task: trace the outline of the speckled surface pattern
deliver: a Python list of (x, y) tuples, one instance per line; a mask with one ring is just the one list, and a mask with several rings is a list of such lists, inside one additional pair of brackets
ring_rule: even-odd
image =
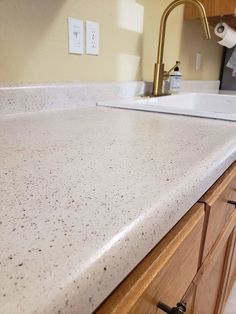
[(56, 109), (73, 108), (77, 108), (82, 106), (95, 105), (97, 101), (102, 100), (122, 99), (123, 98), (140, 96), (149, 94), (151, 86), (150, 83), (139, 81), (133, 81), (129, 82), (91, 83), (88, 84), (84, 83), (49, 84), (33, 85), (4, 86), (0, 85), (0, 115), (12, 114), (26, 112), (31, 112)]
[(1, 207), (0, 230), (0, 267), (1, 271), (0, 290), (0, 313), (8, 314), (27, 313), (53, 313), (82, 314), (91, 313), (101, 302), (141, 260), (232, 163), (236, 156), (236, 123), (194, 118), (98, 107), (90, 107), (70, 110), (14, 115), (0, 118), (0, 195)]

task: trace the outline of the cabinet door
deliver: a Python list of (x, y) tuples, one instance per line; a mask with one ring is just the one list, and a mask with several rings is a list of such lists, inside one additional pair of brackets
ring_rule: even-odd
[(181, 299), (187, 290), (197, 272), (199, 265), (199, 258), (202, 241), (202, 236), (203, 224), (205, 216), (204, 211), (204, 206), (201, 204), (196, 204), (174, 227), (166, 236), (134, 270), (123, 282), (95, 313), (104, 314), (123, 314), (127, 313), (140, 314), (148, 313), (149, 314), (164, 313), (157, 306), (159, 302), (164, 303), (173, 308)]
[(235, 281), (236, 281), (236, 229), (235, 227), (233, 234), (232, 232), (231, 241), (231, 247), (229, 250), (229, 260), (230, 260), (227, 266), (228, 266), (226, 270), (227, 271), (225, 283), (225, 290), (223, 286), (223, 290), (225, 291), (224, 297), (223, 297), (219, 307), (222, 312), (224, 308), (228, 299), (233, 286)]
[(213, 246), (204, 262), (199, 270), (198, 275), (194, 280), (197, 286), (196, 296), (195, 300), (194, 309), (194, 314), (218, 314), (222, 313), (222, 309), (225, 299), (227, 288), (227, 284), (232, 263), (232, 254), (234, 246), (234, 230), (236, 222), (236, 213), (233, 212), (215, 244)]
[[(231, 266), (230, 272), (229, 276), (231, 280), (231, 284), (230, 286), (232, 289), (233, 282), (236, 281), (236, 236), (235, 234), (235, 239), (233, 253), (232, 261)], [(235, 233), (236, 235), (236, 230)]]
[(200, 202), (204, 203), (206, 207), (206, 213), (208, 221), (206, 233), (206, 237), (205, 242), (203, 254), (203, 260), (205, 259), (214, 244), (219, 236), (221, 232), (224, 228), (230, 216), (235, 210), (235, 205), (228, 203), (231, 201), (236, 201), (236, 197), (235, 193), (236, 187), (236, 163), (234, 163), (220, 178), (204, 195), (200, 200)]
[(216, 259), (215, 259), (214, 263), (209, 264), (197, 286), (197, 290), (195, 302), (195, 310), (194, 314), (214, 314), (217, 305), (217, 301), (219, 297), (219, 290), (222, 278), (222, 273), (224, 268), (225, 258), (227, 246), (227, 241), (218, 254)]
[[(232, 15), (236, 13), (236, 1), (234, 0), (200, 0), (204, 7), (206, 11), (208, 17), (219, 16), (228, 15)], [(195, 19), (199, 17), (199, 13), (197, 9), (192, 5), (186, 5), (185, 8), (185, 19)]]
[(191, 285), (182, 299), (182, 303), (183, 301), (186, 305), (187, 303), (187, 311), (184, 313), (189, 314), (194, 314), (194, 306), (196, 295), (196, 286), (192, 283)]

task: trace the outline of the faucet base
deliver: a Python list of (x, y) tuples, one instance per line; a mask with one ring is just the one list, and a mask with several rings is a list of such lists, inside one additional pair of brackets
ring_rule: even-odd
[(151, 94), (150, 97), (154, 98), (155, 97), (169, 96), (173, 94), (170, 93), (165, 93), (156, 95)]

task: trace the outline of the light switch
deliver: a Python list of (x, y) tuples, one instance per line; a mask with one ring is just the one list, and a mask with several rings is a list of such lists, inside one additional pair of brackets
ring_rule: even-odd
[(99, 55), (99, 44), (100, 30), (99, 23), (94, 22), (90, 21), (86, 21), (86, 54), (97, 55)]
[(81, 21), (81, 20), (69, 17), (68, 20), (68, 26), (69, 46), (69, 53), (76, 54), (83, 54), (84, 50), (83, 43), (83, 21)]

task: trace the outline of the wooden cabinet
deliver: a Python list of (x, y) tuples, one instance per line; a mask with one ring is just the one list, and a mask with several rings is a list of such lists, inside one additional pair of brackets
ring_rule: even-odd
[(222, 310), (226, 301), (227, 301), (226, 294), (232, 258), (232, 250), (234, 246), (232, 241), (234, 237), (234, 227), (236, 223), (236, 212), (231, 215), (231, 216), (220, 236), (213, 246), (198, 272), (197, 276), (195, 277), (194, 281), (196, 285), (196, 296), (194, 306), (194, 314), (218, 314), (222, 313)]
[[(173, 308), (180, 301), (187, 303), (187, 314), (221, 314), (233, 284), (236, 278), (236, 207), (232, 202), (236, 201), (236, 161), (225, 173), (173, 228), (131, 273), (94, 313), (101, 314), (141, 314), (145, 313), (152, 314), (160, 314), (165, 313), (156, 306), (161, 302)], [(227, 201), (232, 201), (230, 205)]]
[(197, 290), (194, 309), (196, 314), (205, 314), (214, 313), (215, 309), (217, 305), (217, 301), (221, 282), (222, 272), (224, 267), (224, 263), (227, 245), (226, 242), (218, 253), (216, 258), (207, 266), (203, 273), (202, 277), (197, 286)]
[(199, 201), (205, 204), (206, 220), (207, 221), (202, 256), (202, 264), (197, 277), (201, 276), (201, 280), (198, 282), (194, 309), (196, 314), (221, 314), (223, 308), (233, 284), (234, 279), (230, 280), (235, 270), (235, 236), (236, 214), (235, 206), (236, 196), (236, 164), (234, 163), (209, 190)]
[(152, 251), (136, 268), (120, 286), (116, 290), (104, 304), (96, 313), (123, 313), (121, 314), (130, 313), (136, 314), (151, 313), (163, 313), (156, 307), (160, 301), (174, 307), (181, 299), (190, 285), (197, 272), (199, 264), (199, 258), (202, 236), (202, 231), (204, 220), (204, 206), (201, 204), (196, 204)]
[(196, 295), (196, 287), (193, 282), (183, 297), (181, 301), (185, 303), (187, 306), (187, 312), (186, 310), (185, 314), (193, 314), (194, 312), (195, 303)]
[(230, 291), (234, 282), (235, 280), (236, 282), (236, 230), (234, 230), (234, 236), (233, 241), (234, 239), (232, 246), (233, 244), (233, 248), (231, 264), (229, 275), (229, 283)]
[(235, 228), (231, 235), (230, 242), (232, 242), (228, 244), (228, 260), (227, 267), (225, 272), (225, 276), (226, 280), (224, 282), (224, 286), (221, 288), (224, 292), (219, 308), (219, 313), (221, 313), (222, 312), (227, 301), (230, 293), (232, 289), (233, 285), (236, 280), (236, 228)]
[[(203, 5), (206, 11), (208, 17), (219, 16), (229, 15), (233, 15), (236, 14), (236, 0), (200, 0), (200, 1)], [(195, 19), (199, 17), (199, 11), (192, 5), (187, 4), (185, 7), (185, 19)]]
[[(234, 16), (236, 13), (236, 0), (200, 0), (202, 4), (203, 4), (205, 9), (211, 25), (215, 26), (220, 20), (220, 16), (224, 16), (223, 21), (224, 21), (232, 27), (235, 28), (236, 26), (236, 20)], [(192, 5), (187, 4), (185, 5), (185, 9), (184, 18), (187, 20), (191, 20), (199, 18), (199, 13), (197, 9)]]
[(205, 204), (205, 209), (208, 222), (207, 227), (206, 236), (203, 253), (203, 260), (207, 256), (211, 248), (219, 236), (230, 216), (235, 209), (235, 205), (229, 203), (229, 201), (236, 201), (235, 191), (236, 187), (236, 166), (234, 165), (227, 170), (221, 177), (208, 191), (199, 201)]

